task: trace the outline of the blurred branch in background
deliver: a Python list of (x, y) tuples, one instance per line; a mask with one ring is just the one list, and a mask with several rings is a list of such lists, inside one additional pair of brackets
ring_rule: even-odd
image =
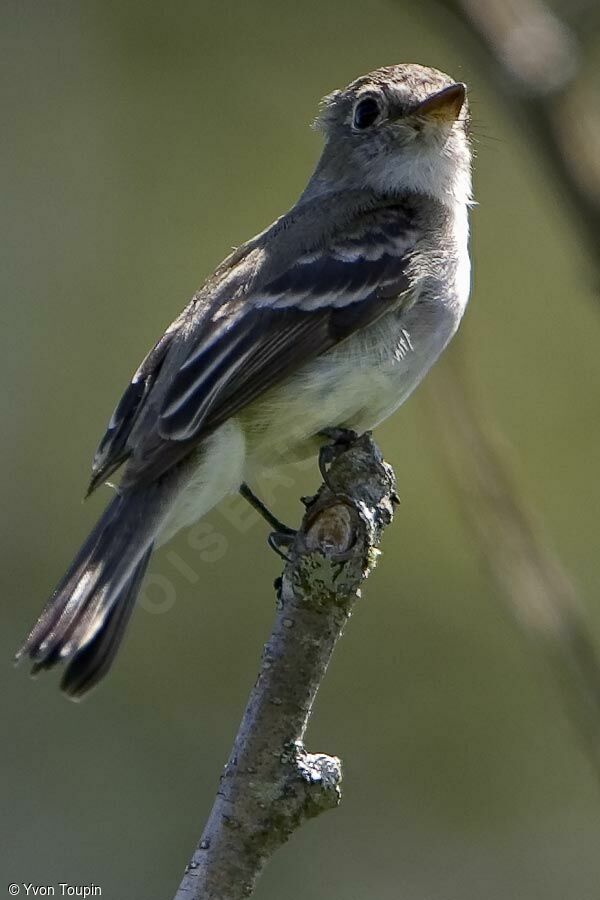
[(185, 872), (175, 900), (241, 900), (251, 895), (258, 876), (275, 851), (308, 819), (337, 806), (340, 800), (341, 764), (338, 758), (305, 752), (303, 742), (312, 707), (337, 642), (378, 556), (377, 547), (384, 529), (392, 520), (396, 500), (394, 475), (369, 435), (364, 435), (336, 457), (318, 494), (309, 501), (302, 525), (296, 535), (281, 579), (276, 583), (278, 598), (277, 616), (269, 641), (265, 646), (259, 675), (253, 688), (208, 821), (199, 844)]
[[(596, 773), (600, 778), (600, 660), (575, 588), (537, 526), (535, 513), (528, 507), (510, 475), (495, 428), (488, 424), (469, 396), (464, 367), (458, 365), (456, 352), (450, 352), (445, 362), (445, 378), (437, 378), (435, 394), (429, 392), (436, 408), (440, 445), (445, 448), (446, 462), (467, 518), (508, 608), (541, 650), (561, 688), (569, 716), (584, 741)], [(594, 94), (593, 80), (586, 76), (586, 34), (599, 22), (599, 5), (584, 0), (570, 5), (568, 24), (540, 0), (438, 0), (470, 32), (495, 79), (495, 88), (530, 136), (541, 161), (549, 168), (556, 191), (567, 200), (573, 223), (591, 257), (600, 280), (600, 98)]]
[(475, 535), (489, 569), (500, 590), (500, 596), (519, 625), (542, 653), (560, 687), (567, 714), (582, 739), (596, 774), (600, 779), (600, 660), (573, 583), (550, 548), (536, 515), (513, 478), (506, 463), (506, 445), (493, 428), (482, 425), (483, 417), (465, 388), (464, 366), (453, 351), (446, 362), (445, 377), (436, 379), (435, 389), (427, 394), (434, 407), (444, 461), (464, 512), (467, 523)]
[(562, 19), (541, 0), (435, 0), (467, 28), (473, 39), (476, 52), (485, 56), (485, 68), (493, 75), (496, 92), (506, 102), (509, 112), (527, 132), (542, 162), (548, 167), (556, 191), (567, 200), (574, 224), (596, 267), (600, 287), (600, 99), (591, 74), (591, 61), (586, 58), (590, 36), (600, 29), (600, 6), (596, 0), (578, 0), (567, 5), (568, 21)]

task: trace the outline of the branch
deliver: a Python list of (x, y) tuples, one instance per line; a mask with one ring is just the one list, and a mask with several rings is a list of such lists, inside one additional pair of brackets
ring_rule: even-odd
[(511, 115), (516, 116), (532, 140), (541, 162), (547, 166), (553, 185), (567, 201), (566, 206), (596, 269), (600, 269), (600, 104), (593, 77), (593, 52), (590, 48), (590, 36), (596, 35), (599, 22), (598, 5), (592, 0), (583, 0), (571, 6), (569, 22), (542, 0), (437, 0), (438, 4), (447, 9), (466, 27), (486, 61), (486, 70), (493, 78), (497, 94), (504, 100)]
[(564, 708), (596, 775), (600, 781), (600, 656), (583, 607), (573, 582), (549, 544), (536, 512), (517, 484), (506, 458), (506, 441), (499, 438), (497, 430), (485, 421), (469, 393), (463, 365), (452, 350), (445, 364), (445, 377), (437, 379), (435, 389), (427, 394), (436, 409), (438, 422), (451, 420), (452, 428), (438, 428), (439, 444), (450, 482), (454, 488), (467, 523), (475, 537), (504, 604), (538, 651), (536, 657), (544, 660), (559, 687)]
[(322, 754), (309, 754), (302, 745), (312, 706), (336, 644), (360, 594), (360, 585), (374, 567), (383, 528), (391, 522), (396, 495), (394, 475), (369, 435), (364, 435), (334, 459), (326, 482), (309, 502), (282, 577), (277, 580), (277, 615), (269, 641), (264, 648), (259, 676), (253, 688), (204, 833), (187, 868), (174, 900), (232, 900), (248, 897), (269, 858), (303, 822), (340, 803), (341, 760)]
[[(515, 483), (505, 459), (505, 441), (499, 442), (497, 430), (469, 397), (469, 383), (464, 366), (459, 366), (455, 349), (444, 360), (444, 378), (437, 378), (435, 395), (430, 394), (439, 414), (435, 445), (444, 448), (446, 465), (471, 527), (505, 603), (527, 635), (535, 641), (562, 692), (565, 709), (585, 747), (596, 774), (600, 779), (600, 657), (585, 611), (573, 583), (538, 525), (538, 517)], [(529, 136), (541, 163), (546, 165), (553, 185), (565, 199), (573, 226), (585, 243), (591, 263), (600, 275), (600, 104), (593, 78), (588, 77), (594, 62), (589, 39), (598, 23), (598, 5), (592, 0), (581, 0), (576, 4), (565, 4), (563, 18), (544, 0), (437, 0), (435, 8), (444, 7), (467, 29), (493, 78), (497, 95), (505, 101), (508, 110)]]

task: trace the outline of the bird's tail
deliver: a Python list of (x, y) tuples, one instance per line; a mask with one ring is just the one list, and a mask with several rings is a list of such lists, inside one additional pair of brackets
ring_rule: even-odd
[(153, 543), (161, 522), (164, 493), (156, 484), (153, 488), (138, 492), (132, 491), (117, 495), (106, 509), (53, 594), (17, 655), (17, 659), (26, 654), (33, 660), (33, 673), (63, 662), (67, 664), (61, 688), (74, 699), (82, 696), (106, 674), (116, 654), (135, 604), (136, 599), (153, 547)]

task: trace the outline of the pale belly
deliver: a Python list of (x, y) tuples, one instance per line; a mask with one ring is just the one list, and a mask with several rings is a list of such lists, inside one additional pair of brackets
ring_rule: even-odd
[(187, 482), (165, 523), (159, 542), (163, 543), (181, 528), (188, 526), (203, 516), (225, 496), (237, 490), (241, 482), (259, 483), (265, 471), (315, 456), (322, 439), (318, 434), (325, 428), (334, 426), (350, 428), (358, 432), (372, 429), (397, 409), (415, 389), (455, 332), (460, 317), (443, 305), (420, 303), (399, 318), (390, 314), (369, 329), (315, 360), (219, 428), (205, 443)]
[(365, 332), (350, 339), (305, 367), (279, 387), (271, 391), (239, 417), (246, 437), (246, 477), (251, 478), (255, 470), (306, 457), (315, 453), (315, 436), (325, 428), (335, 426), (351, 428), (359, 432), (371, 429), (392, 414), (409, 396), (436, 360), (456, 330), (458, 318), (442, 304), (420, 304), (399, 318), (395, 313), (385, 317)]

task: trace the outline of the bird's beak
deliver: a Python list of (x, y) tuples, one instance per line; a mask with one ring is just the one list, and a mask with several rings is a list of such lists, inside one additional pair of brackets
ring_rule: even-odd
[(462, 83), (455, 83), (428, 97), (418, 105), (415, 111), (415, 115), (434, 121), (444, 122), (450, 124), (457, 120), (459, 116), (466, 97), (466, 86)]

